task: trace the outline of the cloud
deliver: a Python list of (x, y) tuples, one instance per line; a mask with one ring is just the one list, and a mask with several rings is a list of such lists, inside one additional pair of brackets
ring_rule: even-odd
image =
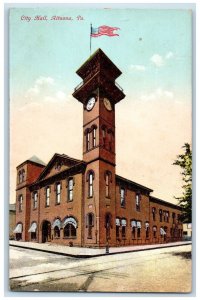
[(170, 58), (171, 60), (174, 56), (174, 53), (170, 51), (164, 56), (162, 56), (158, 54), (154, 54), (150, 59), (151, 62), (157, 67), (163, 67)]
[(170, 51), (171, 52), (169, 52), (165, 55), (165, 59), (170, 59), (174, 57), (174, 53)]
[(147, 94), (145, 94), (141, 95), (140, 99), (144, 101), (148, 101), (162, 99), (164, 100), (169, 99), (173, 99), (174, 97), (174, 96), (173, 92), (166, 90), (161, 89), (163, 88), (157, 88), (154, 92)]
[(25, 93), (25, 104), (29, 103), (54, 102), (59, 101), (59, 103), (65, 101), (69, 98), (64, 91), (60, 89), (60, 87), (58, 83), (56, 83), (55, 79), (51, 77), (47, 77), (41, 76), (37, 78), (33, 84), (33, 86), (28, 89)]
[(165, 62), (162, 56), (158, 54), (154, 54), (150, 59), (151, 62), (157, 67), (162, 67), (165, 63)]
[(130, 65), (130, 68), (131, 70), (143, 72), (146, 71), (146, 67), (143, 65)]

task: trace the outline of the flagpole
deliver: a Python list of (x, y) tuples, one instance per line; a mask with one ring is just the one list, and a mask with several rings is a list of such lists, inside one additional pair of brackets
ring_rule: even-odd
[(92, 27), (92, 22), (90, 25), (90, 57), (91, 55), (91, 41)]

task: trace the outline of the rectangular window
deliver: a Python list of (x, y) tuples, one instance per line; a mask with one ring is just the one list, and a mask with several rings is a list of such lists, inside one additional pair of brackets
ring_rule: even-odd
[(159, 210), (160, 220), (161, 223), (162, 221), (162, 214), (163, 216), (162, 210)]
[(136, 211), (140, 211), (140, 195), (138, 194), (136, 194)]
[(125, 207), (125, 189), (123, 188), (121, 188), (120, 193), (120, 199), (121, 207)]
[(169, 222), (169, 213), (170, 212), (166, 211), (166, 222)]
[(132, 239), (135, 239), (136, 237), (136, 227), (132, 227)]
[(154, 206), (152, 209), (152, 213), (153, 221), (157, 220), (156, 219), (156, 210)]
[(93, 147), (96, 147), (96, 128), (94, 128), (93, 131)]
[(93, 197), (93, 175), (91, 172), (89, 175), (89, 197)]
[(20, 195), (19, 198), (19, 212), (21, 212), (23, 207), (23, 195)]
[(122, 238), (126, 238), (126, 227), (124, 226), (122, 226)]
[(62, 184), (58, 183), (56, 185), (56, 204), (60, 204), (61, 194), (61, 185)]
[(172, 213), (173, 224), (175, 224), (175, 222), (176, 214), (174, 213)]
[(50, 204), (50, 187), (47, 187), (46, 190), (46, 201), (45, 205), (47, 208)]
[(68, 201), (73, 201), (73, 186), (74, 182), (73, 184), (73, 178), (70, 178), (68, 182)]
[(87, 132), (86, 137), (86, 150), (88, 151), (90, 148), (90, 134), (91, 133)]
[(102, 129), (103, 143), (103, 147), (105, 147), (106, 133), (105, 129)]
[(141, 228), (139, 227), (137, 227), (137, 238), (140, 238), (141, 234)]
[(106, 174), (106, 197), (109, 197), (109, 176), (110, 175)]
[(116, 238), (119, 238), (119, 226), (116, 226)]
[(36, 192), (34, 192), (33, 199), (33, 209), (36, 209), (37, 208), (38, 200), (38, 193)]

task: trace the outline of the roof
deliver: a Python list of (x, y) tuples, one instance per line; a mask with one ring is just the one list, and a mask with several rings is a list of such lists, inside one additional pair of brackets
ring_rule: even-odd
[(38, 156), (33, 155), (32, 157), (27, 160), (33, 162), (40, 164), (44, 166), (46, 166), (46, 165), (42, 160), (37, 157)]
[(99, 63), (104, 61), (109, 68), (113, 68), (113, 69), (115, 72), (115, 76), (116, 78), (122, 74), (122, 73), (119, 69), (110, 59), (99, 47), (86, 61), (82, 64), (76, 72), (80, 77), (84, 79), (85, 76), (85, 72), (89, 65), (94, 65), (97, 57), (98, 57), (98, 66), (99, 64)]
[(9, 204), (9, 211), (16, 211), (16, 204)]
[(19, 164), (17, 167), (18, 168), (25, 164), (25, 163), (29, 162), (45, 167), (43, 166), (47, 166), (46, 165), (42, 160), (37, 157), (38, 156), (33, 155), (32, 157)]
[(69, 163), (69, 167), (74, 166), (78, 164), (83, 163), (83, 161), (81, 160), (76, 159), (68, 156), (64, 154), (61, 154), (55, 153), (44, 169), (41, 173), (37, 181), (39, 181), (44, 178), (44, 177), (47, 173), (48, 171), (52, 166), (57, 158), (63, 159)]
[(157, 198), (153, 196), (150, 196), (150, 202), (153, 202), (158, 203), (162, 205), (168, 206), (176, 209), (181, 210), (181, 207), (177, 205), (167, 201)]
[(125, 178), (118, 175), (116, 175), (116, 180), (119, 180), (131, 185), (135, 188), (141, 189), (146, 191), (149, 192), (153, 192), (153, 190), (147, 187), (137, 183), (131, 180)]

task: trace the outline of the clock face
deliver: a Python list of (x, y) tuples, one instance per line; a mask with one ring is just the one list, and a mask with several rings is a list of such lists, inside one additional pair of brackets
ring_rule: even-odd
[(95, 99), (96, 98), (92, 97), (88, 100), (86, 107), (86, 108), (88, 111), (92, 110), (93, 106), (94, 108), (95, 103)]
[(105, 106), (108, 111), (111, 111), (112, 110), (112, 106), (110, 100), (106, 98), (105, 97), (103, 101)]

